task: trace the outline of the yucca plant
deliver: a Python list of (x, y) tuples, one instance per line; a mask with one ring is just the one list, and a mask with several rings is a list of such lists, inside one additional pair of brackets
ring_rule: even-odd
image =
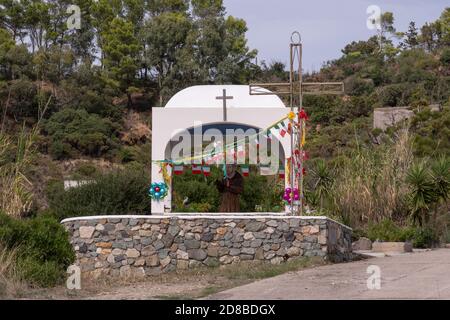
[(330, 195), (331, 187), (333, 182), (333, 178), (332, 171), (328, 167), (326, 163), (323, 159), (319, 159), (316, 163), (312, 171), (313, 179), (314, 179), (314, 183), (313, 187), (316, 194), (319, 199), (320, 204), (319, 206), (321, 211), (324, 206), (324, 199)]
[[(441, 157), (431, 165), (431, 176), (434, 186), (437, 199), (436, 200), (434, 208), (433, 223), (435, 229), (441, 229), (444, 235), (447, 231), (448, 219), (448, 200), (450, 196), (450, 159), (445, 157)], [(439, 210), (440, 207), (444, 208), (445, 216), (439, 215), (440, 211)]]
[(406, 180), (410, 188), (410, 192), (408, 197), (411, 215), (414, 223), (418, 221), (421, 226), (428, 220), (431, 205), (435, 202), (437, 197), (434, 184), (428, 167), (425, 161), (421, 161), (414, 164), (413, 165), (407, 175)]

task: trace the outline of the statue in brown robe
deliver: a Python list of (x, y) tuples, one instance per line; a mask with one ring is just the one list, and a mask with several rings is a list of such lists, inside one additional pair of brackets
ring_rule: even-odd
[(243, 178), (240, 173), (236, 171), (236, 165), (227, 165), (226, 170), (228, 175), (220, 181), (216, 181), (217, 188), (222, 194), (222, 199), (220, 207), (219, 212), (240, 212), (239, 194), (243, 192)]

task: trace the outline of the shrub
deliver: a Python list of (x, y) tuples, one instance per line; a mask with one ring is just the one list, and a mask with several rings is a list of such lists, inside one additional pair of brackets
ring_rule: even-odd
[(75, 155), (77, 151), (85, 155), (94, 156), (100, 156), (117, 147), (118, 141), (117, 136), (117, 125), (112, 122), (108, 119), (102, 118), (96, 114), (90, 114), (86, 111), (82, 109), (77, 110), (69, 108), (66, 108), (52, 115), (46, 123), (44, 128), (46, 133), (50, 136), (52, 144), (50, 151), (55, 159), (66, 158)]
[(377, 240), (384, 241), (400, 242), (409, 241), (411, 242), (414, 248), (425, 248), (432, 247), (439, 242), (438, 236), (434, 230), (430, 228), (402, 227), (395, 224), (392, 220), (387, 219), (377, 224), (369, 224), (367, 232), (368, 238), (373, 241)]
[(367, 234), (368, 238), (373, 241), (377, 240), (384, 241), (391, 241), (395, 242), (397, 241), (401, 241), (402, 236), (402, 232), (401, 228), (396, 225), (392, 220), (386, 219), (377, 224), (369, 224)]
[(11, 218), (3, 214), (0, 214), (0, 242), (9, 250), (17, 250), (16, 266), (20, 277), (31, 284), (41, 286), (52, 286), (60, 283), (65, 277), (65, 273), (68, 266), (74, 262), (75, 256), (67, 234), (64, 228), (58, 221), (51, 217), (45, 216), (39, 216), (35, 218), (26, 220), (19, 220)]
[(148, 190), (150, 183), (150, 177), (144, 171), (138, 170), (119, 170), (119, 171), (99, 176), (95, 178), (89, 183), (85, 185), (65, 191), (61, 182), (53, 183), (48, 186), (47, 192), (49, 203), (49, 209), (52, 215), (59, 219), (63, 219), (68, 217), (94, 215), (131, 214), (146, 214), (151, 212), (151, 200), (148, 194)]

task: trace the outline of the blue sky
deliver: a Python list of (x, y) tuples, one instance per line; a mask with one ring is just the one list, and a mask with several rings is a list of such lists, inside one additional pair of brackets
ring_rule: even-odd
[(450, 5), (448, 0), (330, 0), (223, 0), (228, 14), (245, 19), (249, 29), (247, 35), (249, 46), (259, 50), (259, 61), (264, 60), (268, 62), (275, 60), (287, 63), (289, 58), (289, 45), (291, 31), (298, 30), (301, 34), (304, 47), (304, 69), (308, 71), (320, 69), (322, 62), (337, 58), (341, 55), (341, 49), (347, 44), (354, 40), (365, 40), (375, 34), (375, 30), (369, 30), (366, 25), (367, 16), (366, 10), (369, 5), (378, 5), (383, 12), (390, 11), (394, 13), (396, 31), (406, 31), (410, 21), (415, 21), (418, 28), (426, 22), (430, 22), (436, 20), (444, 9)]

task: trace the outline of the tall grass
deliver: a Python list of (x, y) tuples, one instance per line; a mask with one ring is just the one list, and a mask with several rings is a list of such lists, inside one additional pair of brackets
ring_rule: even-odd
[(39, 99), (38, 119), (35, 125), (31, 129), (27, 129), (24, 124), (17, 136), (15, 145), (12, 138), (6, 134), (3, 125), (0, 129), (0, 207), (0, 211), (14, 217), (20, 217), (25, 213), (29, 211), (33, 203), (33, 199), (32, 184), (25, 174), (27, 170), (31, 165), (35, 157), (37, 148), (35, 142), (40, 130), (43, 118), (52, 97), (50, 97), (45, 104)]
[(342, 164), (336, 171), (336, 176), (333, 183), (331, 193), (332, 202), (331, 209), (342, 218), (343, 222), (355, 227), (367, 224), (369, 222), (379, 222), (387, 218), (402, 222), (406, 220), (408, 213), (406, 198), (408, 193), (408, 188), (404, 181), (406, 176), (413, 161), (411, 138), (407, 130), (403, 130), (395, 140), (388, 144), (372, 149), (359, 147), (348, 157), (344, 159)]
[(5, 298), (10, 298), (18, 295), (23, 290), (24, 284), (20, 279), (16, 264), (16, 250), (6, 250), (0, 243), (0, 299)]

